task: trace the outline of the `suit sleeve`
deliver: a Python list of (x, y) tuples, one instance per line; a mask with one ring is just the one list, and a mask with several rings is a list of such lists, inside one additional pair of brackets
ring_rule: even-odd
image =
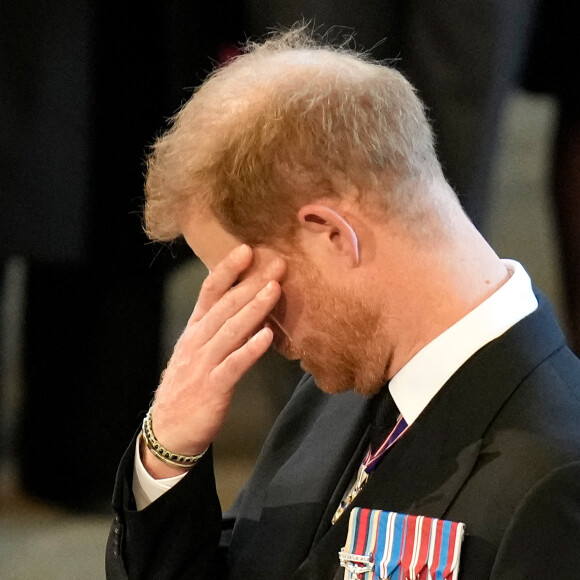
[[(229, 538), (228, 530), (233, 526), (234, 513), (222, 522), (221, 509), (216, 490), (211, 449), (180, 482), (143, 510), (137, 512), (131, 488), (135, 445), (133, 441), (122, 459), (117, 476), (113, 498), (114, 518), (106, 549), (106, 572), (108, 580), (146, 580), (154, 578), (168, 580), (187, 578), (207, 578), (218, 579), (224, 576), (225, 559)], [(222, 541), (222, 527), (224, 532)]]
[(577, 578), (579, 566), (578, 562), (580, 542), (580, 462), (574, 462), (554, 470), (540, 481), (527, 495), (515, 514), (504, 535), (491, 575), (491, 580), (529, 580), (549, 578)]

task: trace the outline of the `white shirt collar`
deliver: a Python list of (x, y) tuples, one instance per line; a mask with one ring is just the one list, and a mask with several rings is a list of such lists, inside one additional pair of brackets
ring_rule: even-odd
[(486, 300), (423, 348), (392, 378), (389, 384), (389, 390), (400, 412), (408, 424), (412, 424), (447, 381), (473, 354), (485, 345), (500, 336), (522, 319), (538, 308), (538, 302), (533, 292), (530, 278), (519, 262), (511, 260), (502, 260), (512, 274), (508, 281)]

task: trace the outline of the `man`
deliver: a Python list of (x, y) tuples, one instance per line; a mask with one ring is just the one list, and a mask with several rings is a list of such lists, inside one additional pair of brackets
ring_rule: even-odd
[[(459, 553), (461, 578), (528, 578), (573, 576), (580, 529), (580, 364), (567, 347), (544, 298), (535, 296), (528, 276), (517, 262), (501, 261), (469, 221), (442, 175), (422, 105), (401, 74), (347, 51), (321, 47), (297, 29), (256, 46), (210, 77), (177, 116), (171, 129), (155, 146), (148, 168), (146, 223), (151, 238), (168, 241), (181, 234), (210, 270), (193, 313), (166, 370), (140, 434), (123, 459), (114, 496), (115, 519), (108, 547), (108, 578), (362, 578), (365, 565), (377, 567), (363, 577), (382, 574), (372, 552), (337, 555), (358, 532), (355, 507), (431, 518), (465, 524), (466, 536), (449, 575), (456, 574)], [(299, 358), (307, 373), (268, 438), (252, 477), (230, 512), (223, 517), (216, 497), (210, 445), (223, 423), (237, 379), (273, 344), (288, 358)], [(425, 578), (430, 564), (406, 566), (402, 557), (397, 573)], [(386, 548), (386, 536), (375, 534), (375, 548)], [(433, 545), (442, 546), (441, 534), (434, 527)], [(391, 436), (395, 423), (403, 436)]]

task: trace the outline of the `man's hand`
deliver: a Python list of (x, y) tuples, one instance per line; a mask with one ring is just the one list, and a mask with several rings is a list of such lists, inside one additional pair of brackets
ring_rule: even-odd
[[(285, 273), (286, 265), (280, 257), (273, 257), (268, 261), (252, 259), (255, 253), (247, 244), (234, 249), (209, 275), (204, 282), (195, 308), (167, 366), (156, 394), (152, 412), (152, 419), (155, 436), (168, 450), (185, 455), (201, 453), (214, 439), (224, 421), (237, 381), (267, 350), (273, 340), (272, 329), (263, 326), (266, 318), (280, 298), (281, 292), (279, 282)], [(183, 471), (159, 461), (148, 449), (143, 456), (144, 465), (151, 475), (157, 478), (173, 476)]]

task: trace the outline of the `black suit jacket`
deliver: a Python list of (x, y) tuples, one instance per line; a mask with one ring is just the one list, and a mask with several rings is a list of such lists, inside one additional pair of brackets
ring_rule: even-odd
[[(542, 301), (540, 309), (479, 351), (456, 372), (403, 437), (384, 458), (353, 505), (464, 521), (467, 535), (462, 551), (460, 579), (577, 578), (577, 560), (580, 544), (580, 363), (567, 347), (548, 305)], [(310, 579), (342, 578), (337, 554), (347, 538), (348, 512), (333, 526), (329, 522), (368, 444), (368, 412), (375, 403), (351, 393), (329, 396), (318, 390), (310, 376), (305, 378), (271, 432), (250, 481), (223, 523), (214, 485), (211, 456), (207, 456), (174, 488), (144, 510), (136, 513), (131, 495), (132, 447), (123, 459), (114, 495), (115, 519), (107, 550), (109, 579), (155, 578)]]

